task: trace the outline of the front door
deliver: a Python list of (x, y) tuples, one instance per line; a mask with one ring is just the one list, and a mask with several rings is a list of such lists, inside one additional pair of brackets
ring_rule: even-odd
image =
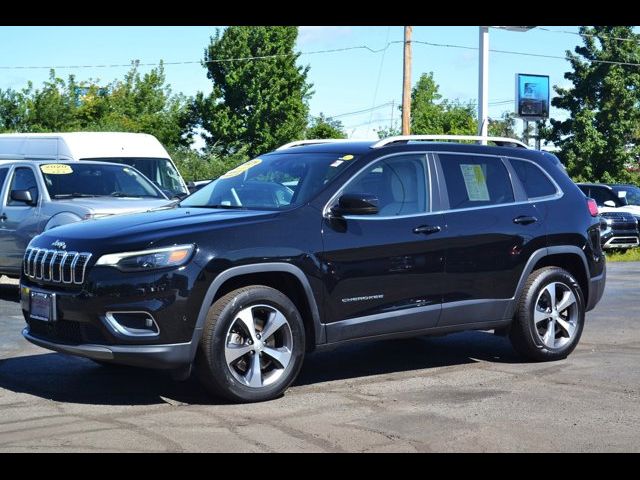
[[(0, 235), (0, 246), (2, 250), (0, 257), (3, 263), (2, 268), (15, 274), (20, 274), (22, 260), (26, 247), (30, 241), (38, 232), (38, 207), (40, 194), (34, 171), (30, 166), (20, 166), (15, 168), (7, 180), (8, 184), (2, 199), (2, 229)], [(32, 205), (18, 200), (11, 199), (11, 192), (25, 190), (30, 192), (33, 201)]]
[(388, 333), (423, 329), (436, 325), (439, 317), (443, 283), (445, 243), (440, 240), (440, 230), (443, 226), (443, 215), (432, 211), (432, 194), (429, 190), (430, 159), (426, 153), (405, 153), (376, 160), (354, 177), (332, 201), (333, 206), (338, 203), (339, 197), (347, 193), (372, 195), (378, 198), (379, 211), (374, 215), (346, 215), (342, 218), (325, 218), (323, 228), (324, 251), (322, 258), (325, 285), (328, 285), (326, 304), (327, 339), (330, 343), (351, 338), (382, 335)]

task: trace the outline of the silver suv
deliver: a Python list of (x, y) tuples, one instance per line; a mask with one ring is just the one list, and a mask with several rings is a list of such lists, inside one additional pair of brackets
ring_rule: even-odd
[(118, 214), (140, 212), (171, 206), (173, 202), (156, 186), (136, 169), (122, 164), (99, 162), (73, 162), (0, 160), (0, 273), (14, 278), (20, 275), (22, 258), (29, 241), (39, 233), (64, 224)]

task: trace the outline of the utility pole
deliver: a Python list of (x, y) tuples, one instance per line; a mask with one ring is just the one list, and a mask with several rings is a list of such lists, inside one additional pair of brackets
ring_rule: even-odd
[[(487, 26), (479, 26), (479, 79), (478, 102), (478, 135), (482, 137), (487, 137), (488, 127), (488, 92), (489, 66), (488, 62), (489, 56), (489, 30)], [(481, 144), (487, 144), (486, 140), (482, 140)]]
[(404, 26), (404, 46), (403, 69), (403, 85), (402, 108), (402, 135), (410, 135), (411, 83), (411, 42), (412, 26)]

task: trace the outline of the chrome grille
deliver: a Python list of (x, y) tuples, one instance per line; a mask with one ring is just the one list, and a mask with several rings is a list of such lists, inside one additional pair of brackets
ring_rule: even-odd
[(28, 248), (25, 253), (23, 261), (23, 270), (25, 275), (30, 278), (55, 283), (78, 284), (83, 284), (87, 265), (92, 254), (84, 252), (69, 252), (58, 250), (54, 250), (34, 248)]

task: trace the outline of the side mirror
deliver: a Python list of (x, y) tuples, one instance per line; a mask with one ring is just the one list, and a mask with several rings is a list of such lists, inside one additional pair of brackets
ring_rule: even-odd
[(35, 201), (33, 199), (30, 190), (12, 190), (10, 194), (10, 198), (15, 201), (26, 203), (28, 205), (35, 205)]
[(338, 205), (331, 208), (331, 213), (338, 218), (346, 215), (373, 215), (378, 213), (378, 198), (374, 195), (363, 193), (359, 194), (345, 194), (340, 197)]
[(607, 200), (604, 202), (604, 206), (614, 208), (618, 207), (617, 206), (615, 202), (611, 200)]

